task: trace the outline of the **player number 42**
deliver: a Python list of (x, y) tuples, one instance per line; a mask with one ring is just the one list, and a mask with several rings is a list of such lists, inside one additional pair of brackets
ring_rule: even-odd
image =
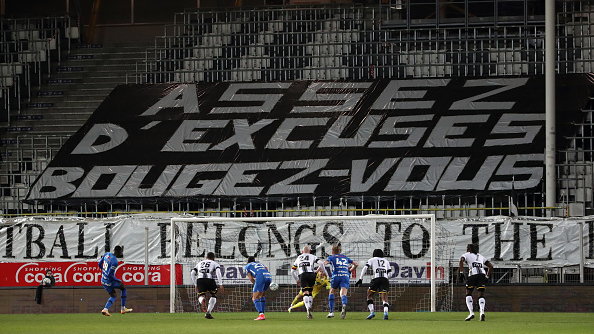
[(348, 265), (347, 260), (345, 259), (337, 259), (336, 262), (339, 265), (344, 265), (344, 266)]

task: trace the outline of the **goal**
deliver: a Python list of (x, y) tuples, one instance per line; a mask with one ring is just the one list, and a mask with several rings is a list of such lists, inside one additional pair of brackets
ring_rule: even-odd
[[(383, 250), (391, 265), (389, 301), (395, 311), (450, 311), (452, 306), (453, 281), (450, 268), (453, 262), (453, 241), (448, 231), (439, 227), (433, 214), (413, 215), (320, 216), (278, 217), (187, 217), (171, 219), (171, 259), (170, 312), (194, 312), (199, 310), (196, 292), (189, 272), (209, 252), (214, 252), (216, 259), (223, 267), (223, 282), (226, 292), (218, 295), (216, 311), (252, 311), (251, 295), (252, 287), (243, 268), (248, 256), (255, 256), (258, 261), (266, 265), (280, 288), (276, 291), (267, 291), (267, 311), (286, 311), (299, 291), (290, 273), (290, 268), (304, 245), (310, 245), (314, 254), (323, 259), (330, 255), (332, 245), (341, 244), (343, 254), (358, 262), (359, 266), (352, 272), (348, 308), (352, 311), (367, 311), (365, 294), (372, 275), (364, 275), (363, 288), (353, 286), (367, 260), (372, 257), (373, 250), (378, 248)], [(328, 311), (326, 288), (314, 300), (314, 311)]]

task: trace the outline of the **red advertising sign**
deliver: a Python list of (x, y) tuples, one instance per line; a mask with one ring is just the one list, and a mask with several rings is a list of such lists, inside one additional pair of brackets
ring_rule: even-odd
[[(97, 286), (101, 284), (101, 271), (96, 262), (92, 262), (39, 262), (17, 263), (0, 263), (0, 287), (17, 287), (36, 286), (40, 283), (48, 269), (51, 269), (54, 274), (57, 286)], [(121, 263), (116, 270), (116, 277), (122, 280), (127, 286), (144, 285), (145, 279), (145, 266), (141, 264), (129, 264)], [(150, 265), (148, 272), (148, 281), (149, 285), (170, 285), (170, 265)], [(182, 265), (176, 265), (176, 280), (177, 284), (182, 284)]]

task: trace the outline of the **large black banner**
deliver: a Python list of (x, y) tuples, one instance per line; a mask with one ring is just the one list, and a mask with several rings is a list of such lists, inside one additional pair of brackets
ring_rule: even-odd
[[(434, 194), (490, 192), (512, 189), (523, 190), (540, 189), (543, 174), (544, 130), (544, 77), (507, 78), (460, 78), (389, 80), (366, 82), (309, 82), (186, 84), (164, 85), (122, 85), (115, 89), (80, 130), (71, 137), (30, 189), (27, 200), (127, 198), (246, 197), (321, 195), (335, 196), (354, 195)], [(575, 121), (591, 93), (592, 85), (585, 74), (558, 78), (558, 118), (566, 122)]]

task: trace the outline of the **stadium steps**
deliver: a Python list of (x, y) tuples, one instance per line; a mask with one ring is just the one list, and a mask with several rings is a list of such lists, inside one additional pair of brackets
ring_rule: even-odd
[(79, 99), (87, 99), (90, 97), (101, 97), (103, 100), (112, 90), (112, 88), (93, 88), (87, 89), (81, 88), (76, 91), (69, 94), (71, 100), (75, 101)]
[(44, 120), (49, 122), (47, 123), (53, 123), (52, 120), (65, 120), (69, 121), (74, 120), (78, 120), (81, 126), (89, 117), (93, 112), (95, 108), (72, 108), (67, 110), (63, 109), (59, 109), (53, 112), (41, 113), (37, 115), (38, 120), (22, 120), (21, 124), (30, 124), (27, 126), (31, 126), (37, 128), (39, 125), (39, 120)]
[[(70, 119), (60, 118), (58, 122), (45, 122), (41, 125), (39, 121), (27, 121), (19, 127), (30, 127), (33, 129), (26, 134), (37, 135), (70, 135), (77, 131), (81, 126), (81, 120), (76, 118)], [(14, 133), (21, 134), (25, 131), (17, 130), (13, 130), (9, 128), (6, 134)]]
[[(43, 96), (44, 101), (50, 103), (57, 103), (66, 101), (75, 102), (95, 102), (102, 103), (103, 97), (107, 95), (111, 92), (112, 88), (85, 90), (78, 90), (74, 92), (68, 92), (67, 96), (65, 91), (63, 95)], [(52, 92), (61, 92), (59, 91), (47, 91), (43, 93)], [(41, 99), (42, 97), (38, 97), (36, 98)]]
[(557, 196), (561, 206), (564, 203), (570, 203), (570, 215), (590, 215), (594, 214), (594, 198), (593, 194), (594, 184), (594, 166), (592, 163), (593, 149), (591, 145), (594, 128), (593, 124), (590, 120), (594, 119), (594, 96), (591, 96), (587, 105), (582, 110), (582, 120), (573, 122), (574, 135), (565, 137), (570, 141), (569, 147), (558, 151), (558, 156), (564, 160), (557, 164), (558, 174), (557, 176), (558, 190)]
[(39, 110), (37, 111), (47, 111), (51, 109), (55, 109), (59, 110), (63, 109), (67, 110), (69, 109), (92, 108), (96, 108), (104, 99), (90, 98), (86, 100), (82, 100), (77, 97), (76, 99), (71, 99), (70, 97), (66, 97), (63, 101), (48, 101), (48, 99), (39, 100), (30, 104), (28, 109), (31, 111)]
[[(66, 138), (75, 133), (116, 86), (126, 83), (126, 73), (133, 73), (136, 68), (136, 62), (146, 60), (146, 49), (152, 46), (152, 42), (146, 45), (114, 45), (101, 47), (83, 48), (73, 48), (70, 54), (58, 65), (54, 65), (51, 73), (51, 77), (45, 78), (41, 87), (32, 93), (31, 101), (23, 101), (23, 109), (19, 115), (11, 118), (10, 126), (4, 124), (0, 129), (0, 137), (3, 141), (0, 146), (4, 158), (24, 157), (30, 154), (35, 155), (29, 151), (42, 150), (51, 151), (53, 155), (60, 149), (58, 140), (43, 144), (43, 140), (39, 140), (34, 146), (24, 145), (26, 138), (62, 137)], [(5, 173), (9, 171), (8, 163), (0, 163), (0, 173)]]
[(72, 73), (72, 72), (60, 74), (60, 77), (64, 79), (72, 79), (78, 82), (83, 81), (100, 82), (109, 83), (113, 84), (113, 88), (119, 84), (126, 84), (126, 70), (121, 68), (120, 73), (106, 70), (101, 70), (86, 72)]

